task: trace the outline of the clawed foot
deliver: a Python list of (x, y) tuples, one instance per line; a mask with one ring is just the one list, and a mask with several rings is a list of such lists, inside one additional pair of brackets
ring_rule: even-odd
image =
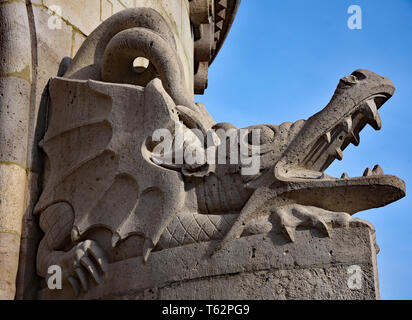
[(299, 205), (295, 204), (276, 208), (272, 213), (274, 217), (278, 220), (280, 229), (291, 242), (295, 242), (295, 234), (296, 228), (300, 226), (305, 227), (311, 227), (315, 228), (327, 236), (330, 236), (330, 228), (337, 228), (360, 227), (367, 227), (371, 229), (372, 233), (376, 233), (374, 227), (368, 222), (364, 220), (356, 218), (352, 218), (352, 216), (343, 212), (334, 212), (315, 207)]
[(107, 271), (107, 262), (104, 252), (95, 241), (87, 240), (78, 244), (63, 256), (61, 261), (61, 265), (63, 268), (65, 280), (69, 282), (77, 296), (79, 295), (81, 288), (85, 293), (89, 287), (89, 278), (92, 278), (96, 284), (101, 284), (103, 281), (103, 276)]

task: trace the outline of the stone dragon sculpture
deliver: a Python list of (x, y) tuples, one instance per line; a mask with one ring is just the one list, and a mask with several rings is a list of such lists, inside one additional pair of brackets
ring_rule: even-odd
[[(364, 225), (369, 223), (351, 217), (357, 212), (386, 205), (405, 196), (404, 182), (399, 178), (384, 174), (379, 166), (366, 170), (362, 177), (350, 178), (345, 174), (337, 179), (323, 173), (335, 159), (342, 160), (342, 152), (350, 143), (359, 145), (359, 132), (368, 124), (378, 130), (382, 127), (378, 109), (394, 94), (394, 85), (387, 79), (367, 70), (358, 70), (341, 80), (331, 101), (323, 110), (306, 120), (283, 124), (254, 126), (247, 129), (260, 129), (260, 166), (258, 174), (246, 176), (241, 174), (242, 164), (219, 164), (214, 166), (160, 165), (154, 161), (153, 153), (156, 143), (151, 136), (156, 129), (163, 128), (173, 131), (177, 123), (182, 123), (185, 129), (198, 129), (206, 135), (219, 129), (238, 129), (228, 123), (216, 124), (201, 103), (196, 105), (184, 85), (182, 66), (177, 57), (175, 41), (164, 19), (154, 10), (141, 8), (125, 10), (109, 18), (88, 37), (63, 77), (50, 79), (49, 127), (40, 145), (46, 154), (43, 192), (34, 212), (40, 215), (40, 225), (45, 234), (38, 251), (38, 274), (47, 278), (47, 267), (56, 264), (63, 267), (65, 278), (77, 294), (90, 288), (90, 277), (98, 284), (102, 282), (108, 263), (139, 256), (149, 260), (150, 252), (202, 241), (221, 240), (218, 250), (234, 238), (266, 232), (276, 226), (292, 242), (297, 227), (315, 228), (328, 236), (330, 228)], [(142, 73), (131, 68), (135, 57), (146, 57), (151, 63)], [(250, 146), (254, 143), (247, 137), (245, 142)], [(221, 140), (217, 150), (226, 144)]]

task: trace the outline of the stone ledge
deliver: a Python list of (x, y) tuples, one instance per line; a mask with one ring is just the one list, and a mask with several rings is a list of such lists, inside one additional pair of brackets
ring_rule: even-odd
[[(330, 238), (324, 237), (314, 230), (303, 230), (296, 232), (296, 243), (288, 243), (282, 235), (274, 231), (267, 234), (247, 237), (235, 240), (223, 250), (212, 257), (209, 256), (217, 242), (194, 244), (152, 253), (146, 265), (139, 257), (111, 264), (104, 283), (99, 286), (95, 286), (87, 293), (82, 295), (79, 299), (255, 299), (279, 299), (292, 297), (298, 299), (322, 298), (337, 299), (374, 299), (378, 298), (377, 278), (374, 243), (369, 228), (352, 228), (350, 229), (333, 229)], [(347, 266), (356, 265), (361, 266), (365, 286), (356, 292), (349, 289), (347, 285)], [(71, 288), (66, 290), (56, 291), (43, 290), (40, 294), (40, 299), (67, 299), (74, 298), (71, 294)], [(294, 281), (305, 278), (306, 273), (307, 281)], [(275, 293), (283, 287), (285, 292)], [(260, 282), (266, 285), (255, 284)]]

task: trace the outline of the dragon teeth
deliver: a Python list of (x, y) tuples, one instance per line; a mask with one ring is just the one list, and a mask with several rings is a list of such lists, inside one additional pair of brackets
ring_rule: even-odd
[[(363, 177), (367, 177), (379, 175), (384, 175), (384, 173), (382, 169), (379, 165), (375, 165), (375, 166), (372, 171), (370, 168), (366, 168), (363, 174)], [(349, 175), (345, 172), (341, 175), (341, 178), (339, 179), (350, 179)]]
[(342, 160), (343, 158), (343, 153), (341, 149), (337, 147), (335, 150), (335, 152), (334, 157), (339, 160)]
[(349, 177), (347, 173), (343, 173), (341, 177), (341, 179), (349, 179)]
[(353, 118), (349, 117), (345, 119), (343, 123), (343, 127), (346, 133), (348, 133), (352, 131), (353, 121), (352, 123), (352, 119)]
[(373, 174), (372, 170), (369, 168), (365, 169), (365, 170), (363, 174), (364, 177), (372, 176)]
[(383, 169), (378, 165), (374, 165), (376, 166), (373, 169), (373, 173), (376, 175), (384, 175)]
[(355, 145), (356, 146), (358, 146), (360, 143), (360, 139), (359, 135), (354, 133), (355, 132), (351, 132), (351, 143)]
[(382, 122), (379, 114), (377, 108), (376, 104), (374, 100), (367, 100), (363, 105), (361, 109), (361, 111), (366, 117), (368, 123), (376, 130), (380, 130), (382, 126)]
[(120, 237), (119, 232), (118, 234), (117, 232), (113, 234), (112, 239), (112, 247), (115, 248), (121, 239), (121, 235)]
[(330, 132), (326, 132), (328, 133), (325, 133), (323, 137), (324, 137), (324, 139), (328, 142), (326, 143), (330, 144), (332, 139), (331, 137), (331, 133)]

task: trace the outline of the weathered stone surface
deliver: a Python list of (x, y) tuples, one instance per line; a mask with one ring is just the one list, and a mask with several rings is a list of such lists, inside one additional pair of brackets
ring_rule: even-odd
[[(369, 228), (352, 228), (350, 229), (335, 229), (329, 238), (309, 230), (297, 232), (296, 243), (288, 243), (283, 236), (275, 231), (265, 234), (242, 238), (234, 241), (225, 249), (212, 257), (213, 250), (217, 242), (194, 244), (153, 253), (146, 265), (140, 257), (109, 264), (104, 284), (99, 286), (93, 285), (87, 293), (80, 296), (81, 299), (375, 299), (379, 297), (374, 242)], [(349, 285), (351, 273), (347, 270), (352, 264), (362, 268), (361, 285), (359, 289), (350, 289)], [(42, 299), (71, 299), (73, 293), (69, 290), (45, 290), (40, 293)]]
[(39, 192), (39, 174), (30, 172), (27, 178), (28, 187), (26, 188), (29, 190), (26, 196), (25, 203), (25, 210), (23, 218), (21, 237), (18, 274), (16, 283), (18, 284), (16, 292), (15, 299), (28, 299), (30, 300), (37, 299), (37, 294), (41, 278), (37, 276), (36, 263), (37, 250), (42, 234), (38, 224), (38, 220), (33, 213), (33, 208), (37, 201)]
[(193, 91), (193, 77), (194, 73), (193, 62), (193, 44), (189, 16), (189, 6), (187, 0), (177, 0), (173, 1), (165, 0), (124, 1), (112, 0), (78, 0), (74, 1), (54, 0), (45, 0), (41, 10), (52, 8), (57, 5), (61, 10), (63, 19), (72, 26), (83, 34), (88, 35), (101, 23), (114, 14), (119, 12), (127, 8), (142, 7), (152, 8), (161, 14), (167, 21), (176, 40), (178, 54), (184, 61), (183, 66), (185, 74), (186, 84), (189, 91)]
[[(45, 89), (49, 78), (57, 74), (61, 60), (66, 56), (74, 56), (87, 35), (106, 18), (128, 7), (143, 6), (155, 7), (158, 12), (165, 17), (172, 28), (178, 46), (177, 50), (184, 59), (183, 70), (186, 75), (185, 79), (187, 88), (193, 87), (193, 52), (187, 1), (183, 0), (176, 2), (162, 1), (148, 1), (144, 2), (108, 0), (102, 1), (44, 1), (32, 0), (31, 5), (22, 0), (0, 2), (1, 57), (0, 61), (1, 93), (1, 119), (0, 134), (2, 138), (0, 142), (1, 161), (9, 161), (16, 162), (30, 170), (41, 171), (43, 166), (41, 156), (38, 152), (37, 143), (44, 133), (48, 94)], [(58, 22), (59, 28), (49, 28), (50, 21)], [(24, 86), (23, 99), (15, 92)], [(27, 230), (34, 230), (33, 238), (37, 238), (36, 231), (31, 227), (28, 221)], [(28, 194), (38, 197), (35, 190), (27, 190)], [(3, 107), (9, 106), (13, 110), (11, 115)], [(31, 250), (30, 246), (23, 245), (22, 251)], [(28, 81), (27, 85), (23, 85), (16, 78)], [(24, 255), (28, 260), (32, 253), (28, 252)], [(28, 284), (21, 284), (23, 288)]]
[(33, 80), (32, 68), (31, 41), (26, 3), (25, 1), (0, 1), (0, 201), (0, 239), (2, 250), (0, 261), (0, 299), (13, 299), (15, 294), (15, 283), (18, 263), (20, 236), (26, 187), (26, 176), (28, 123), (30, 116), (31, 85)]
[[(61, 28), (57, 29), (49, 29), (48, 22), (52, 15), (42, 7), (33, 7), (34, 20), (36, 25), (37, 56), (37, 84), (38, 90), (42, 90), (46, 85), (51, 76), (57, 76), (60, 64), (63, 58), (71, 55), (72, 47), (73, 30), (72, 26), (68, 25), (64, 22), (61, 23)], [(40, 102), (39, 97), (35, 106), (39, 106)]]
[(0, 163), (0, 254), (0, 300), (7, 299), (14, 299), (17, 273), (17, 267), (19, 259), (20, 240), (22, 224), (22, 219), (24, 207), (25, 192), (26, 170), (17, 165), (13, 164)]
[(16, 2), (0, 1), (0, 49), (1, 53), (0, 66), (0, 78), (11, 76), (20, 78), (30, 83), (32, 79), (31, 56), (31, 45), (30, 36), (28, 31), (29, 27), (29, 22), (27, 16), (27, 9), (24, 1)]
[[(394, 86), (389, 80), (368, 70), (358, 70), (341, 80), (329, 104), (309, 119), (278, 125), (260, 125), (239, 129), (228, 123), (216, 124), (203, 105), (193, 101), (194, 93), (201, 93), (207, 87), (207, 70), (220, 48), (231, 26), (239, 1), (225, 0), (64, 1), (0, 2), (1, 29), (17, 37), (4, 36), (4, 60), (0, 61), (0, 170), (0, 247), (7, 259), (0, 262), (0, 298), (14, 298), (17, 260), (20, 253), (17, 299), (36, 297), (38, 279), (34, 274), (35, 262), (38, 275), (46, 280), (50, 265), (62, 267), (64, 287), (61, 291), (42, 290), (39, 297), (44, 299), (69, 298), (88, 299), (117, 298), (160, 299), (261, 299), (344, 298), (373, 299), (378, 298), (374, 229), (369, 223), (352, 217), (357, 212), (386, 205), (405, 196), (405, 183), (397, 177), (386, 175), (379, 166), (366, 170), (363, 177), (350, 178), (346, 173), (339, 179), (323, 174), (335, 159), (342, 160), (344, 149), (351, 143), (358, 145), (360, 131), (368, 124), (378, 131), (382, 127), (378, 109), (394, 94)], [(348, 270), (354, 265), (363, 270), (362, 286), (355, 291), (348, 283)], [(50, 28), (50, 8), (61, 22), (60, 29)], [(37, 222), (44, 233), (35, 256), (34, 252), (40, 237)], [(14, 54), (26, 60), (8, 63)], [(45, 156), (37, 151), (39, 139)], [(237, 152), (234, 156), (228, 145), (234, 145)], [(251, 131), (261, 134), (256, 140)], [(41, 189), (36, 182), (41, 175)], [(141, 63), (134, 68), (136, 57)]]
[(32, 6), (32, 16), (35, 32), (34, 36), (35, 52), (31, 53), (35, 56), (35, 76), (33, 80), (32, 99), (28, 113), (30, 117), (27, 130), (27, 167), (36, 172), (40, 172), (42, 167), (38, 144), (45, 131), (46, 122), (47, 102), (48, 97), (46, 87), (50, 77), (58, 75), (59, 67), (63, 58), (70, 56), (74, 45), (73, 32), (73, 27), (62, 21), (58, 29), (49, 29), (49, 20), (53, 15), (43, 7)]
[(162, 300), (192, 299), (209, 300), (221, 299), (258, 300), (370, 300), (374, 300), (378, 297), (374, 290), (374, 284), (373, 271), (369, 265), (362, 265), (364, 290), (351, 290), (348, 286), (348, 266), (336, 266), (306, 269), (294, 269), (275, 271), (261, 271), (249, 273), (243, 273), (179, 283), (158, 290), (158, 297)]
[(28, 130), (27, 126), (29, 119), (28, 108), (30, 104), (30, 85), (27, 81), (17, 77), (10, 77), (6, 78), (0, 78), (0, 151), (0, 162), (12, 162), (24, 167), (26, 165), (27, 151), (27, 142)]
[(62, 17), (72, 25), (75, 26), (84, 33), (88, 34), (100, 24), (104, 19), (109, 17), (112, 13), (107, 10), (109, 5), (110, 1), (92, 0), (78, 0), (74, 1), (60, 0), (44, 0), (43, 2), (46, 8), (50, 9), (56, 6), (60, 8)]
[(25, 197), (25, 190), (26, 172), (24, 168), (14, 164), (0, 163), (1, 176), (0, 177), (0, 185), (2, 192), (0, 196), (1, 201), (0, 204), (1, 211), (0, 218), (0, 229), (1, 231), (14, 233), (20, 236), (21, 234), (22, 217), (24, 204), (23, 204)]
[(1, 257), (0, 262), (0, 272), (1, 276), (0, 281), (0, 300), (13, 300), (15, 297), (16, 283), (15, 285), (16, 277), (16, 265), (18, 265), (19, 257), (18, 253), (20, 244), (20, 236), (16, 234), (0, 231), (0, 253)]
[(74, 30), (73, 31), (73, 41), (72, 45), (71, 52), (70, 56), (73, 58), (80, 48), (86, 38), (83, 34)]

